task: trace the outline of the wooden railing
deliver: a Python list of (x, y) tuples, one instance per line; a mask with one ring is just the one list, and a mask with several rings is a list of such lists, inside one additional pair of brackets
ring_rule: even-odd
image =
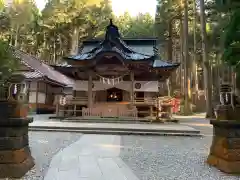
[(72, 105), (73, 104), (80, 105), (84, 105), (88, 103), (88, 98), (86, 97), (72, 97), (74, 98), (70, 98), (66, 100), (66, 104)]
[[(94, 103), (92, 108), (86, 108), (78, 109), (74, 106), (74, 108), (71, 107), (64, 110), (63, 111), (69, 115), (67, 116), (72, 116), (70, 115), (76, 116), (79, 114), (78, 116), (82, 116), (83, 118), (96, 117), (107, 117), (105, 118), (112, 117), (121, 118), (130, 117), (134, 119), (137, 118), (138, 114), (144, 114), (154, 116), (158, 113), (162, 115), (167, 115), (171, 116), (172, 112), (176, 112), (178, 111), (179, 103), (175, 108), (174, 104), (173, 99), (166, 97), (162, 97), (164, 98), (144, 98), (136, 98), (134, 102), (135, 106), (132, 110), (129, 100), (128, 102), (121, 102), (117, 103), (113, 102), (106, 102)], [(70, 100), (71, 103), (78, 103), (74, 105), (76, 105), (81, 105), (85, 103), (87, 103), (87, 98), (75, 98)], [(154, 107), (159, 108), (159, 111), (155, 109), (141, 109), (141, 108), (137, 110), (136, 106), (140, 104), (141, 103), (147, 105), (156, 106)]]
[(156, 104), (157, 100), (156, 98), (135, 98), (134, 100), (134, 104), (137, 104), (135, 105), (139, 104), (154, 105)]
[[(162, 103), (166, 101), (167, 97), (163, 97), (161, 98), (135, 98), (134, 101), (134, 105), (151, 105), (157, 107), (158, 107), (158, 103), (159, 103), (161, 107)], [(66, 104), (71, 105), (86, 105), (88, 102), (88, 98), (86, 97), (72, 97), (74, 98), (70, 98), (66, 100)], [(102, 105), (107, 104), (109, 104), (109, 102), (101, 102)], [(111, 103), (114, 104), (120, 104), (123, 102), (117, 102), (115, 103)], [(124, 102), (128, 104), (132, 103), (129, 101)], [(93, 103), (95, 104), (99, 104), (101, 103), (95, 102)], [(171, 99), (170, 97), (169, 99)]]
[(138, 115), (136, 107), (132, 108), (134, 109), (129, 109), (125, 107), (118, 106), (106, 107), (98, 106), (100, 107), (87, 108), (83, 108), (82, 110), (82, 114), (83, 118), (90, 117), (102, 117), (113, 118), (126, 117), (137, 118)]
[[(86, 105), (88, 102), (88, 98), (86, 97), (75, 97), (67, 99), (66, 100), (66, 104), (73, 105)], [(138, 105), (139, 104), (151, 105), (155, 105), (157, 101), (156, 98), (135, 98), (134, 100), (134, 104)], [(130, 105), (130, 101), (125, 101), (128, 102)], [(103, 104), (104, 104), (104, 102), (100, 102)], [(97, 103), (99, 102), (94, 102)], [(117, 101), (116, 104), (118, 103)]]

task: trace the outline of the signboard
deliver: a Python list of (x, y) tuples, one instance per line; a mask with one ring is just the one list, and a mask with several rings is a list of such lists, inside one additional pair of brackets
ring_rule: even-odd
[(62, 96), (61, 96), (59, 100), (59, 104), (63, 106), (66, 105), (66, 97)]
[(135, 83), (135, 89), (141, 89), (141, 83)]

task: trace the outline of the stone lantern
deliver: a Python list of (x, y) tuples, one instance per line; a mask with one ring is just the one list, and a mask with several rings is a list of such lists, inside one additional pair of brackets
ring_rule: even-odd
[(22, 85), (23, 77), (19, 76), (14, 76), (7, 81), (9, 82), (2, 82), (0, 89), (0, 158), (0, 178), (19, 178), (23, 176), (34, 166), (34, 162), (30, 152), (28, 134), (28, 126), (33, 120), (27, 117), (27, 108), (24, 103), (25, 96), (26, 92), (25, 93), (24, 85)]
[(220, 95), (220, 105), (217, 106), (216, 111), (216, 120), (211, 120), (210, 122), (213, 126), (213, 137), (212, 144), (210, 149), (210, 153), (207, 160), (208, 164), (214, 166), (222, 171), (227, 173), (236, 174), (240, 173), (240, 116), (238, 116), (240, 108), (234, 105), (233, 100), (233, 94), (229, 85), (222, 85)]

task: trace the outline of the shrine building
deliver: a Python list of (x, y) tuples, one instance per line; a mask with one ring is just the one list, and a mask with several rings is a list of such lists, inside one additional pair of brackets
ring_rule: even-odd
[[(166, 81), (174, 71), (178, 68), (179, 64), (173, 64), (161, 60), (158, 51), (158, 42), (156, 38), (144, 39), (122, 39), (118, 29), (110, 19), (110, 24), (106, 27), (105, 38), (101, 40), (92, 40), (84, 41), (79, 49), (78, 54), (65, 57), (66, 64), (58, 65), (52, 67), (74, 81), (72, 92), (66, 96), (66, 102), (63, 104), (58, 104), (57, 110), (57, 114), (63, 114), (67, 116), (98, 117), (128, 117), (149, 116), (157, 107), (157, 98), (159, 95), (163, 96), (167, 95), (167, 90)], [(140, 112), (142, 111), (150, 112), (146, 114)]]
[(15, 57), (19, 59), (20, 65), (18, 69), (14, 74), (21, 74), (24, 78), (23, 82), (21, 82), (21, 88), (17, 88), (18, 90), (14, 93), (18, 94), (20, 93), (19, 89), (22, 89), (24, 91), (21, 93), (25, 94), (25, 98), (24, 102), (28, 103), (29, 109), (29, 113), (46, 114), (44, 113), (51, 114), (56, 112), (56, 106), (58, 102), (60, 97), (66, 94), (71, 94), (73, 85), (74, 84), (74, 80), (68, 77), (57, 71), (52, 67), (46, 64), (39, 59), (33, 56), (15, 48), (11, 48)]

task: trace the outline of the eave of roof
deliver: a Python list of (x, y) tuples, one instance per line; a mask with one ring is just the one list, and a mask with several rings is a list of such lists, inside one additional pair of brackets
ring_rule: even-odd
[(154, 60), (152, 67), (155, 68), (167, 68), (176, 67), (177, 68), (180, 64), (181, 63), (176, 63), (172, 64), (174, 63), (170, 63), (160, 60)]
[(74, 55), (74, 56), (67, 57), (64, 59), (73, 60), (90, 60), (95, 58), (101, 53), (116, 53), (120, 55), (123, 58), (127, 60), (139, 60), (150, 59), (154, 59), (154, 56), (147, 55), (135, 52), (129, 53), (124, 52), (119, 49), (115, 47), (110, 50), (104, 50), (103, 48), (96, 50), (93, 54), (91, 51), (83, 54)]
[[(154, 37), (149, 37), (151, 38), (122, 38), (123, 41), (128, 45), (155, 45), (156, 42), (157, 44), (158, 38)], [(84, 45), (94, 45), (98, 44), (104, 40), (105, 39), (89, 39), (91, 40), (86, 40), (81, 43)]]
[[(87, 52), (81, 53), (81, 52), (77, 55), (66, 57), (65, 58), (65, 59), (70, 60), (89, 60), (93, 59), (101, 53), (117, 53), (122, 56), (123, 59), (130, 60), (144, 60), (153, 59), (154, 61), (154, 55), (147, 55), (140, 52), (136, 52), (132, 49), (129, 46), (126, 42), (122, 39), (118, 29), (118, 27), (113, 24), (111, 18), (110, 20), (110, 24), (106, 27), (106, 31), (104, 40), (96, 41), (97, 40), (93, 41), (92, 42), (96, 43), (96, 47), (92, 49)], [(147, 39), (146, 42), (151, 42), (152, 47), (154, 52), (154, 46), (155, 48), (157, 39), (155, 38), (153, 39)], [(138, 41), (145, 41), (142, 39), (138, 39)], [(87, 43), (86, 41), (82, 44)], [(133, 41), (132, 39), (129, 41)]]

